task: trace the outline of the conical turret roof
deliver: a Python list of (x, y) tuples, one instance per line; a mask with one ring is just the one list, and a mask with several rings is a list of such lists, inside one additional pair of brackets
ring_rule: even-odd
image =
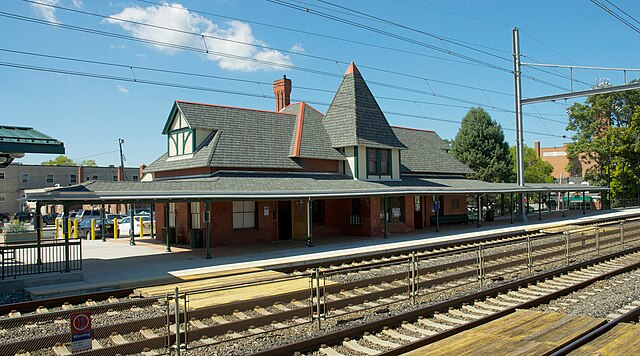
[(361, 145), (377, 148), (406, 148), (397, 138), (388, 123), (383, 113), (355, 64), (352, 62), (344, 75), (341, 83), (328, 109), (323, 121), (331, 139), (332, 147), (336, 148)]

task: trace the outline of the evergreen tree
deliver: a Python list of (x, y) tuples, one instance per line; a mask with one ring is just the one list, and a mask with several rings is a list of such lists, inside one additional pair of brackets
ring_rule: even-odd
[(452, 155), (475, 171), (474, 179), (490, 182), (515, 182), (515, 177), (512, 167), (512, 161), (508, 144), (505, 140), (502, 128), (487, 112), (480, 108), (472, 108), (462, 120), (461, 126), (452, 144)]

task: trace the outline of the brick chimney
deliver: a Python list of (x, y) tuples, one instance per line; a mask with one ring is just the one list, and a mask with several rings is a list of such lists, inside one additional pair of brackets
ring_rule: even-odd
[(84, 167), (82, 166), (78, 166), (77, 175), (77, 182), (78, 184), (84, 182), (85, 179), (83, 178), (85, 177), (84, 172)]
[(123, 168), (122, 166), (118, 166), (117, 173), (117, 181), (123, 181), (124, 179)]
[(535, 141), (534, 144), (534, 148), (536, 153), (536, 157), (539, 158), (541, 157), (541, 154), (540, 141)]
[(276, 99), (276, 112), (282, 111), (282, 109), (290, 104), (290, 94), (292, 89), (292, 85), (291, 80), (286, 78), (285, 74), (282, 79), (276, 80), (273, 84), (273, 88)]
[(139, 180), (141, 180), (143, 176), (143, 172), (144, 170), (147, 166), (145, 164), (141, 164), (139, 168), (139, 176), (138, 174)]

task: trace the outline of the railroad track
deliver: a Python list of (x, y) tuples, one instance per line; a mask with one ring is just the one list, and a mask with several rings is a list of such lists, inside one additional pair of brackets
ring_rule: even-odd
[(575, 270), (563, 269), (562, 273), (548, 273), (471, 295), (432, 305), (400, 315), (298, 342), (259, 352), (253, 355), (290, 355), (296, 352), (303, 352), (309, 355), (324, 355), (333, 356), (361, 354), (366, 355), (399, 355), (507, 315), (518, 309), (530, 308), (584, 287), (594, 282), (611, 276), (640, 268), (640, 252), (634, 251), (613, 259), (602, 259), (594, 264), (586, 264)]
[[(24, 329), (32, 333), (47, 322), (63, 324), (60, 320), (67, 320), (68, 314), (74, 311), (90, 309), (98, 316), (104, 316), (116, 319), (116, 323), (97, 323), (94, 332), (96, 340), (92, 354), (108, 354), (138, 352), (147, 349), (160, 349), (175, 342), (175, 320), (167, 322), (167, 299), (145, 298), (141, 299), (111, 301), (98, 306), (81, 305), (54, 311), (43, 311), (11, 318), (0, 319), (0, 335), (11, 333), (13, 338), (17, 329)], [(184, 310), (180, 312), (180, 325), (188, 325), (190, 341), (200, 345), (221, 343), (290, 328), (311, 323), (309, 312), (312, 305), (308, 300), (310, 292), (305, 291), (271, 297), (189, 311), (187, 323)], [(377, 276), (329, 286), (323, 291), (326, 297), (323, 307), (327, 311), (335, 308), (334, 314), (351, 314), (385, 305), (407, 301), (406, 291), (410, 288), (406, 272), (381, 274)], [(430, 260), (433, 265), (418, 270), (420, 274), (419, 283), (433, 293), (474, 283), (475, 272), (470, 272), (463, 267), (473, 264), (469, 258), (447, 264), (436, 262), (456, 254), (473, 252), (476, 245), (441, 251), (427, 251), (421, 256)], [(17, 340), (0, 347), (1, 354), (18, 353), (22, 350), (53, 354), (62, 355), (68, 352), (64, 334), (47, 333), (45, 337)], [(522, 248), (498, 253), (495, 263), (487, 269), (488, 275), (514, 266), (523, 256)], [(379, 268), (386, 268), (403, 258), (395, 257), (388, 260), (370, 260), (370, 264), (359, 263), (357, 268), (363, 268), (369, 273)], [(558, 248), (558, 243), (547, 244), (536, 261), (540, 264), (547, 259), (557, 256), (560, 252), (548, 250), (554, 247)], [(607, 245), (617, 246), (618, 236), (613, 232), (600, 240), (601, 247), (604, 251)], [(571, 244), (578, 252), (580, 248), (589, 248), (593, 244), (579, 242), (579, 238)], [(326, 269), (322, 272), (346, 272), (345, 265), (332, 269)], [(491, 246), (499, 248), (505, 241), (494, 241)], [(157, 315), (150, 318), (150, 311)], [(359, 277), (365, 273), (358, 272)]]

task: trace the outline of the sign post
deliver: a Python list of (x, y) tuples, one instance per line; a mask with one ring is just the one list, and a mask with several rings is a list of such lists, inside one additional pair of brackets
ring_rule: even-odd
[(91, 317), (90, 312), (86, 311), (84, 312), (79, 312), (70, 314), (70, 322), (72, 339), (71, 352), (75, 353), (92, 349), (92, 345), (93, 333), (91, 323)]

